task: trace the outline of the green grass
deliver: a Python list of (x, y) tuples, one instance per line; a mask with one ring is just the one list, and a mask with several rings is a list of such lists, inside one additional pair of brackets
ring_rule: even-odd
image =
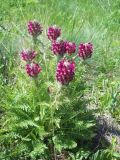
[[(85, 96), (90, 101), (89, 106), (97, 108), (97, 114), (110, 114), (120, 123), (120, 56), (120, 0), (15, 0), (5, 0), (7, 1), (0, 0), (1, 7), (0, 8), (0, 93), (1, 105), (3, 110), (10, 107), (6, 104), (8, 100), (13, 104), (13, 99), (20, 98), (16, 96), (23, 96), (23, 101), (27, 101), (24, 97), (30, 88), (31, 90), (30, 94), (32, 98), (32, 94), (36, 92), (31, 87), (33, 82), (29, 83), (29, 79), (19, 67), (20, 63), (19, 53), (22, 48), (30, 48), (31, 46), (32, 40), (27, 32), (27, 24), (29, 20), (36, 20), (42, 24), (44, 31), (45, 36), (48, 26), (55, 24), (62, 29), (62, 38), (67, 40), (74, 41), (78, 46), (80, 42), (87, 42), (91, 41), (94, 46), (94, 52), (92, 58), (88, 60), (86, 66), (82, 66), (80, 71), (82, 72), (80, 79), (82, 79), (85, 83), (86, 88), (85, 91)], [(23, 95), (17, 95), (18, 91), (23, 92)], [(12, 89), (14, 90), (14, 94), (12, 96)], [(14, 84), (19, 88), (15, 89)], [(51, 67), (55, 67), (52, 63)], [(52, 76), (54, 73), (52, 70)], [(42, 76), (45, 76), (44, 72)], [(25, 79), (25, 85), (23, 79)], [(20, 86), (24, 86), (21, 89)], [(74, 84), (72, 87), (74, 88)]]
[[(26, 26), (28, 21), (35, 19), (39, 21), (43, 24), (43, 28), (47, 29), (49, 25), (56, 24), (62, 28), (62, 34), (63, 38), (69, 40), (74, 41), (78, 44), (81, 42), (86, 42), (91, 41), (94, 45), (94, 53), (92, 58), (90, 61), (92, 70), (87, 72), (86, 78), (90, 88), (90, 93), (95, 90), (93, 88), (94, 86), (99, 92), (105, 80), (109, 81), (109, 88), (114, 87), (113, 88), (118, 86), (120, 79), (119, 77), (120, 73), (120, 49), (119, 45), (120, 27), (120, 2), (116, 0), (74, 0), (74, 2), (71, 0), (24, 0), (20, 1), (8, 0), (4, 2), (1, 0), (1, 5), (0, 12), (1, 10), (0, 19), (0, 25), (3, 27), (0, 27), (0, 46), (3, 57), (5, 56), (5, 63), (7, 63), (6, 68), (7, 66), (8, 70), (1, 67), (2, 69), (3, 75), (8, 74), (12, 76), (12, 71), (15, 67), (15, 62), (14, 58), (18, 58), (18, 54), (21, 49), (25, 47), (29, 47), (29, 41), (24, 43), (23, 40), (27, 35), (27, 31)], [(1, 65), (3, 64), (2, 57), (1, 58)], [(103, 91), (107, 94), (106, 90)]]

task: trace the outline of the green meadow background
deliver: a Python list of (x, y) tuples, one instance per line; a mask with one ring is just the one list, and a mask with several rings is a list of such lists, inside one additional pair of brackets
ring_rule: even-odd
[[(88, 65), (85, 69), (84, 67), (80, 70), (84, 70), (84, 75), (82, 75), (86, 84), (85, 94), (87, 99), (90, 101), (89, 106), (90, 109), (96, 108), (96, 115), (109, 115), (117, 121), (117, 123), (120, 123), (120, 0), (0, 0), (0, 101), (1, 99), (0, 107), (3, 109), (0, 109), (0, 114), (2, 118), (2, 124), (4, 128), (3, 122), (8, 122), (4, 113), (8, 106), (12, 104), (14, 100), (10, 97), (13, 89), (14, 88), (13, 98), (16, 93), (16, 99), (19, 98), (18, 90), (15, 91), (14, 85), (16, 81), (16, 77), (19, 75), (20, 78), (17, 83), (22, 85), (24, 77), (21, 75), (21, 70), (19, 70), (20, 58), (19, 54), (22, 49), (28, 47), (31, 41), (30, 37), (27, 30), (27, 24), (29, 20), (36, 20), (42, 24), (44, 32), (43, 35), (47, 35), (46, 34), (48, 27), (55, 24), (62, 29), (62, 38), (74, 42), (78, 45), (82, 42), (89, 42), (93, 43), (94, 47), (94, 51), (92, 57), (88, 61)], [(24, 89), (24, 95), (30, 89)], [(25, 86), (30, 86), (27, 82), (29, 82), (28, 78), (27, 80)], [(99, 158), (93, 160), (104, 160)], [(22, 70), (22, 74), (25, 72)], [(0, 132), (4, 133), (4, 130)], [(9, 99), (8, 94), (11, 99)]]
[[(16, 65), (15, 62), (19, 57), (18, 54), (21, 48), (27, 47), (23, 44), (22, 40), (28, 36), (27, 29), (27, 24), (29, 20), (37, 20), (43, 25), (44, 33), (48, 26), (55, 24), (59, 26), (62, 30), (62, 38), (65, 39), (76, 42), (77, 45), (81, 42), (92, 42), (94, 46), (94, 52), (91, 60), (90, 61), (92, 69), (86, 76), (86, 80), (90, 86), (88, 90), (93, 94), (92, 97), (93, 101), (99, 101), (99, 96), (103, 99), (100, 105), (102, 108), (102, 110), (111, 109), (108, 104), (110, 100), (106, 97), (112, 97), (108, 94), (114, 94), (118, 91), (120, 79), (120, 15), (120, 0), (8, 0), (4, 1), (0, 0), (0, 49), (1, 53), (0, 58), (0, 63), (1, 83), (2, 83), (11, 77)], [(103, 92), (101, 96), (98, 90), (102, 88)], [(115, 116), (119, 119), (118, 115)]]

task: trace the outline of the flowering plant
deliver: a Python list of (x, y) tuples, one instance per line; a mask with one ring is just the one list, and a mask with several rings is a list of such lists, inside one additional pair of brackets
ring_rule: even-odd
[[(57, 66), (56, 73), (56, 77), (57, 81), (61, 83), (62, 85), (69, 84), (69, 82), (73, 80), (75, 73), (75, 59), (72, 59), (72, 61), (68, 60), (65, 58), (63, 57), (66, 57), (66, 52), (70, 56), (74, 53), (76, 52), (76, 44), (73, 42), (61, 40), (58, 40), (58, 36), (59, 38), (61, 34), (61, 29), (55, 25), (50, 27), (49, 26), (47, 34), (48, 38), (51, 42), (51, 49), (53, 53), (57, 56), (59, 56), (63, 59), (59, 61)], [(90, 42), (88, 43), (80, 43), (78, 50), (78, 58), (79, 57), (81, 57), (83, 59), (91, 58), (93, 50), (93, 46)], [(29, 21), (28, 26), (28, 30), (29, 34), (35, 37), (39, 36), (42, 32), (42, 25), (35, 21)], [(27, 64), (26, 67), (26, 72), (27, 72), (29, 76), (34, 77), (38, 75), (41, 71), (39, 64), (33, 64)], [(25, 61), (32, 61), (35, 57), (36, 56), (35, 51), (22, 51), (21, 54), (22, 59)], [(77, 57), (77, 56), (75, 57), (76, 59)]]
[[(9, 150), (15, 150), (14, 154), (11, 156), (19, 159), (19, 157), (27, 157), (27, 159), (53, 159), (55, 160), (62, 156), (66, 159), (71, 157), (71, 154), (75, 154), (82, 148), (89, 150), (94, 131), (93, 127), (94, 125), (94, 119), (90, 111), (86, 109), (87, 102), (84, 96), (85, 89), (84, 84), (82, 77), (83, 72), (80, 61), (81, 57), (83, 60), (91, 57), (93, 51), (93, 47), (91, 43), (85, 44), (81, 43), (78, 49), (78, 54), (76, 54), (77, 50), (77, 46), (75, 42), (71, 42), (67, 40), (63, 40), (60, 38), (61, 34), (61, 29), (54, 26), (49, 27), (46, 37), (48, 37), (47, 45), (41, 39), (43, 27), (38, 22), (34, 21), (30, 21), (28, 24), (28, 32), (33, 38), (34, 47), (30, 44), (29, 48), (33, 48), (23, 50), (20, 54), (22, 60), (19, 67), (19, 75), (21, 70), (21, 76), (19, 76), (17, 80), (15, 84), (16, 87), (9, 90), (11, 94), (7, 95), (11, 103), (9, 107), (9, 111), (7, 115), (5, 115), (9, 117), (9, 123), (5, 126), (7, 141), (9, 142), (10, 146)], [(87, 139), (87, 144), (83, 146), (82, 145)], [(15, 96), (18, 92), (20, 96)], [(36, 45), (41, 47), (37, 48)], [(44, 39), (44, 35), (42, 38)]]

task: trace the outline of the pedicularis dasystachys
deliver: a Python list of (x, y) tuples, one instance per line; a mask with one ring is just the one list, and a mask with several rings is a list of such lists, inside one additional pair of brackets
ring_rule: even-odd
[[(55, 56), (59, 56), (62, 58), (58, 61), (56, 71), (56, 80), (62, 84), (62, 85), (69, 84), (70, 81), (72, 81), (75, 75), (75, 63), (74, 59), (70, 60), (67, 59), (66, 55), (70, 56), (76, 52), (77, 48), (76, 44), (73, 42), (68, 41), (66, 40), (62, 40), (60, 39), (61, 33), (61, 29), (54, 25), (55, 26), (51, 26), (48, 28), (47, 35), (48, 38), (51, 42), (51, 50)], [(33, 62), (33, 60), (36, 56), (37, 55), (35, 51), (33, 50), (23, 50), (21, 53), (21, 59), (27, 62), (26, 67), (26, 71), (29, 76), (33, 77), (37, 77), (39, 73), (41, 73), (42, 70), (39, 64), (35, 62)], [(93, 47), (92, 43), (88, 42), (90, 43), (80, 43), (78, 47), (78, 52), (77, 56), (84, 60), (91, 57), (93, 52)], [(35, 21), (29, 21), (28, 24), (28, 32), (32, 37), (37, 39), (37, 38), (41, 33), (42, 35), (43, 28), (40, 23), (39, 23)]]

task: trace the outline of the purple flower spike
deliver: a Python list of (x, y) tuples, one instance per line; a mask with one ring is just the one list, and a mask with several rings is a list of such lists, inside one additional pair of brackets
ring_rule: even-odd
[(79, 46), (78, 52), (78, 56), (82, 58), (82, 59), (86, 59), (91, 57), (92, 55), (93, 49), (93, 45), (90, 43), (81, 43)]
[(57, 40), (57, 39), (61, 34), (61, 29), (56, 27), (57, 26), (52, 26), (50, 27), (49, 27), (47, 35), (49, 40), (53, 41)]
[(66, 52), (66, 41), (62, 41), (62, 39), (60, 42), (54, 41), (52, 44), (52, 50), (55, 55), (59, 55), (63, 56)]
[(28, 30), (29, 34), (33, 36), (34, 37), (35, 37), (39, 36), (42, 32), (42, 27), (38, 22), (34, 21), (29, 21), (28, 24)]
[(41, 71), (42, 70), (40, 66), (38, 65), (40, 64), (34, 63), (30, 64), (26, 64), (26, 70), (27, 74), (31, 77), (37, 77), (38, 75)]
[(27, 61), (31, 61), (35, 58), (36, 54), (36, 52), (34, 51), (30, 51), (24, 50), (21, 52), (21, 56), (22, 60)]
[(66, 50), (69, 55), (71, 55), (71, 54), (76, 52), (76, 44), (71, 42), (66, 42)]
[(62, 85), (69, 84), (69, 82), (73, 80), (75, 73), (75, 63), (76, 62), (65, 59), (63, 59), (59, 61), (57, 67), (56, 73), (56, 77), (57, 81), (61, 83)]

